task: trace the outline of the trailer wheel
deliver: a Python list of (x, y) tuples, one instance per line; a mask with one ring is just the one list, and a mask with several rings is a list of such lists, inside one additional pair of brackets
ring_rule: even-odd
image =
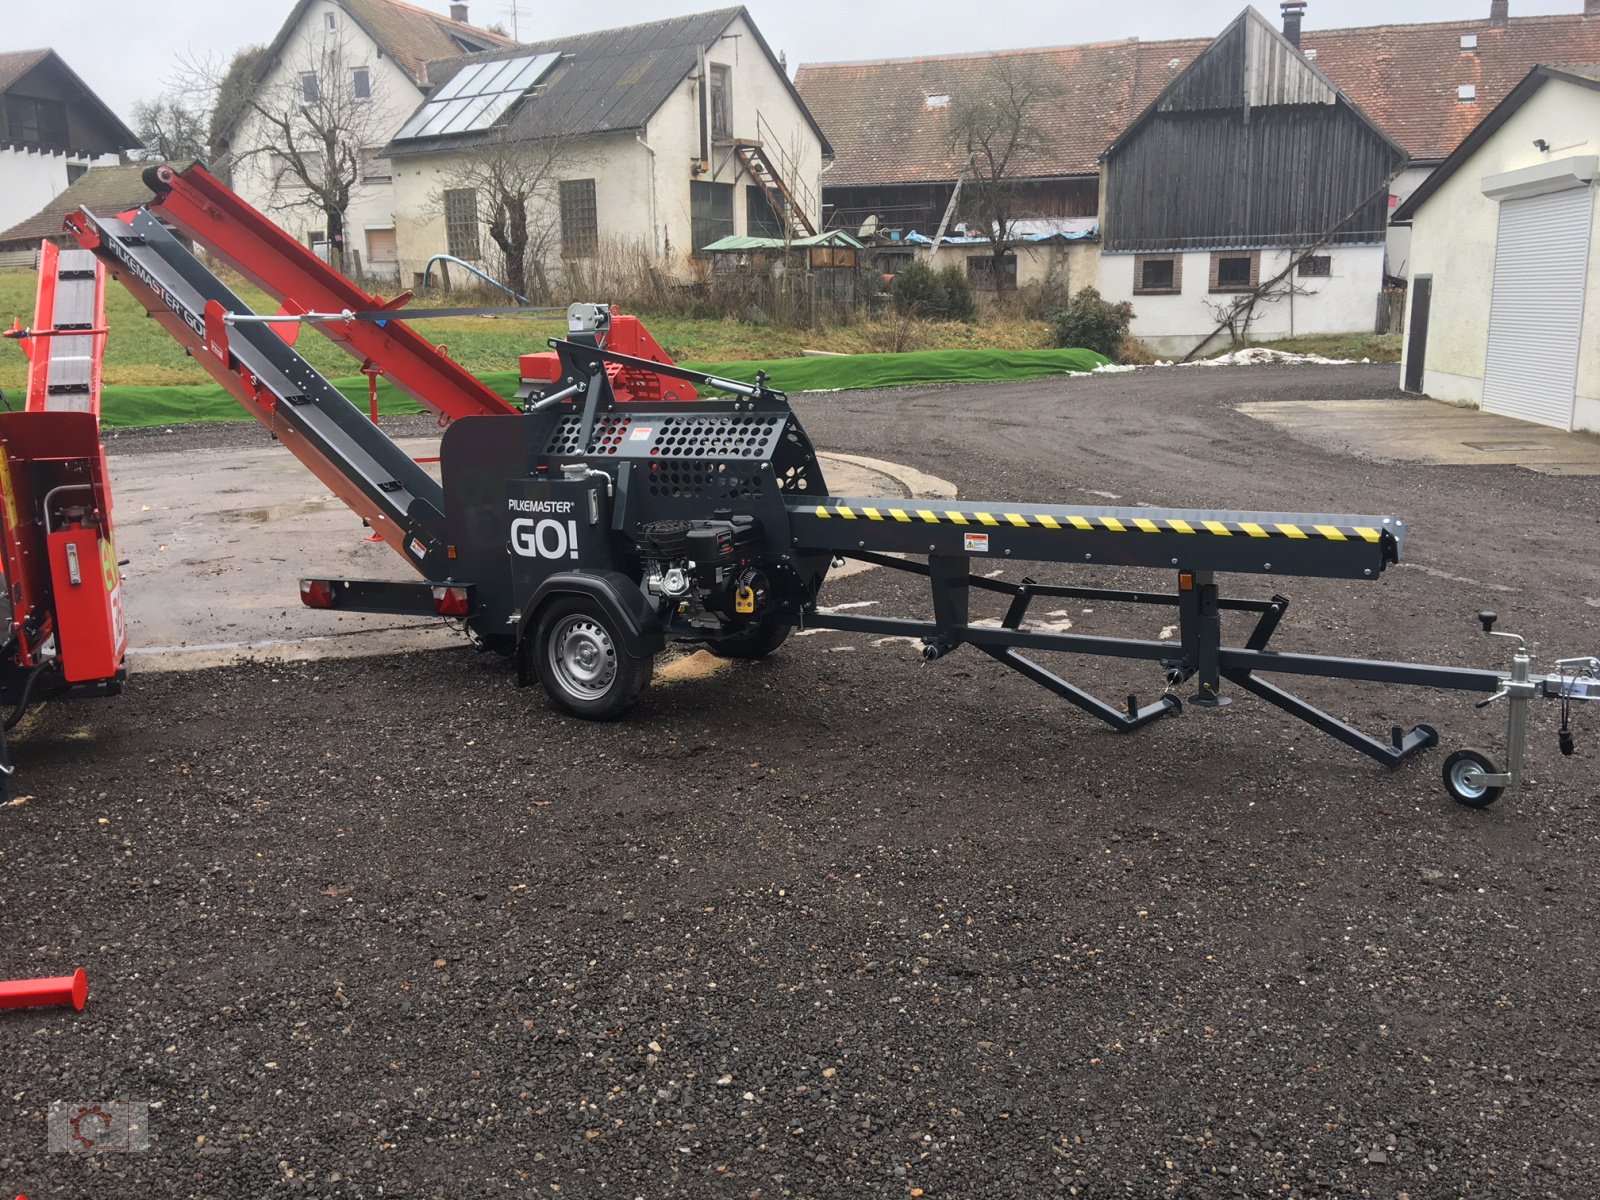
[(1501, 774), (1501, 768), (1487, 753), (1474, 749), (1463, 749), (1454, 752), (1447, 757), (1443, 765), (1443, 778), (1446, 789), (1457, 802), (1472, 808), (1484, 808), (1494, 803), (1503, 793), (1504, 787), (1485, 783), (1484, 776)]
[(629, 656), (618, 634), (614, 618), (592, 599), (584, 596), (569, 596), (553, 600), (539, 617), (531, 651), (541, 683), (556, 705), (573, 716), (597, 720), (614, 720), (629, 710), (651, 680), (654, 659)]
[(742, 633), (707, 643), (707, 647), (716, 657), (738, 660), (758, 660), (766, 657), (778, 649), (788, 638), (793, 630), (793, 626), (785, 622), (769, 619), (754, 624)]

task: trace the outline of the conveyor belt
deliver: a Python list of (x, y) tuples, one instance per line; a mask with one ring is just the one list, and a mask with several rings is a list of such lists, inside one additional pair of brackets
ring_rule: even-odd
[(821, 501), (787, 498), (794, 546), (816, 551), (933, 554), (1192, 570), (1361, 579), (1378, 577), (1387, 565), (1398, 561), (1403, 535), (1402, 523), (1393, 517), (1210, 510), (1057, 506), (972, 502), (957, 504), (898, 499), (825, 498)]
[(150, 214), (142, 209), (130, 221), (103, 219), (83, 210), (71, 220), (85, 225), (79, 240), (98, 243), (95, 251), (124, 273), (124, 282), (156, 315), (171, 314), (165, 324), (202, 364), (348, 504), (374, 524), (376, 530), (427, 578), (446, 578), (449, 572), (444, 542), (443, 494), (440, 484), (351, 404), (349, 400), (267, 326), (253, 323), (224, 328), (219, 320), (207, 325), (208, 304), (216, 304), (213, 316), (253, 311)]

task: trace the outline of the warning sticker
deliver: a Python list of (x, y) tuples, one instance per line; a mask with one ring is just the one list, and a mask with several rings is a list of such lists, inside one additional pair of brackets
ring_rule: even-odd
[(637, 442), (649, 440), (653, 435), (653, 426), (640, 425), (633, 428), (629, 435), (629, 440)]
[(964, 536), (964, 549), (971, 553), (987, 553), (989, 549), (989, 534), (983, 533), (966, 532)]

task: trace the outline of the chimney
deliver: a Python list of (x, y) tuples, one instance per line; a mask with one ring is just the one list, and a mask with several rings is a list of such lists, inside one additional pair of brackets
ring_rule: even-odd
[(468, 7), (467, 3), (458, 1), (450, 4), (450, 20), (464, 24), (468, 23)]
[(1583, 16), (1600, 16), (1600, 0), (1584, 0)]
[(1301, 31), (1304, 12), (1307, 6), (1306, 0), (1286, 0), (1280, 5), (1283, 22), (1283, 36), (1298, 50), (1301, 43)]
[[(1498, 26), (1505, 26), (1508, 20), (1509, 0), (1491, 0), (1489, 20), (1491, 25)], [(1586, 0), (1586, 8), (1589, 6)]]

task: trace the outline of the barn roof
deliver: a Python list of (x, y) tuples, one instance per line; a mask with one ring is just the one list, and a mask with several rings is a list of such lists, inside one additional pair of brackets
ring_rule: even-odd
[[(1100, 155), (1214, 39), (1197, 38), (1165, 41), (1128, 40), (1076, 46), (877, 61), (801, 65), (795, 84), (835, 146), (836, 164), (827, 177), (829, 187), (953, 181), (961, 165), (950, 136), (950, 106), (929, 106), (928, 97), (956, 96), (979, 85), (994, 57), (1015, 57), (1057, 80), (1061, 99), (1042, 119), (1050, 149), (1034, 154), (1024, 171), (1033, 178), (1095, 175)], [(1511, 18), (1502, 25), (1483, 19), (1304, 31), (1300, 43), (1308, 59), (1416, 163), (1440, 162), (1539, 62), (1600, 60), (1600, 15), (1564, 14)], [(1473, 84), (1477, 99), (1461, 103), (1458, 88)], [(1476, 50), (1462, 48), (1463, 36), (1476, 37)]]

